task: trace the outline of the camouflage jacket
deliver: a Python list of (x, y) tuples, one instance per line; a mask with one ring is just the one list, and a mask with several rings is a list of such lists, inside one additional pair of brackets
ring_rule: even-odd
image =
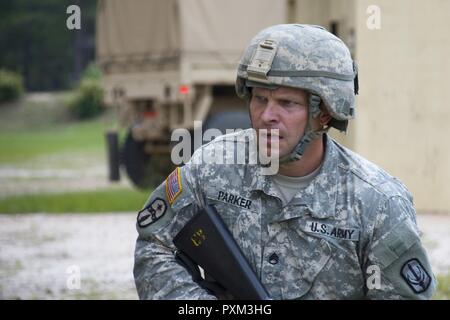
[(172, 239), (196, 212), (200, 198), (215, 206), (261, 281), (274, 299), (429, 299), (436, 288), (436, 281), (420, 239), (411, 195), (401, 182), (365, 159), (340, 145), (325, 134), (325, 158), (319, 173), (307, 187), (299, 191), (290, 202), (284, 207), (270, 176), (262, 174), (261, 167), (255, 164), (231, 164), (201, 163), (200, 158), (216, 149), (235, 147), (246, 143), (238, 140), (240, 133), (222, 136), (196, 151), (189, 163), (173, 172), (151, 195), (138, 217), (137, 228), (139, 235), (136, 244), (134, 274), (137, 289), (140, 299), (215, 299), (194, 282), (188, 272), (175, 261)]

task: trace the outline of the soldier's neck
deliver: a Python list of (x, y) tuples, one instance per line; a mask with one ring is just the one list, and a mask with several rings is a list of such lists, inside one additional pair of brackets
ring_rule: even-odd
[(280, 164), (279, 172), (278, 173), (285, 176), (298, 177), (306, 176), (318, 168), (322, 164), (324, 157), (324, 144), (323, 139), (317, 139), (313, 140), (306, 150), (305, 153), (300, 160), (284, 164)]

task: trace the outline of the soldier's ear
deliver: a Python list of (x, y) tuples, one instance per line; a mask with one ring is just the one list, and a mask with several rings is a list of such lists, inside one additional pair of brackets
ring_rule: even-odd
[(328, 125), (328, 124), (332, 118), (330, 114), (328, 112), (324, 111), (322, 111), (319, 118), (320, 125), (323, 127), (323, 126)]

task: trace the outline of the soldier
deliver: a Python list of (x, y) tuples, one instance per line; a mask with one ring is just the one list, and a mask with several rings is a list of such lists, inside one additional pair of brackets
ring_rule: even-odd
[(253, 129), (259, 132), (263, 129), (277, 129), (279, 133), (256, 138), (266, 146), (279, 145), (279, 172), (274, 175), (263, 174), (263, 166), (257, 164), (204, 163), (201, 158), (223, 148), (240, 150), (250, 142), (242, 138), (248, 131), (222, 136), (198, 149), (187, 165), (176, 169), (152, 194), (138, 217), (137, 228), (139, 235), (136, 245), (134, 273), (137, 290), (141, 299), (211, 299), (215, 298), (193, 281), (189, 273), (175, 261), (172, 239), (197, 211), (203, 201), (216, 207), (258, 277), (274, 299), (429, 299), (435, 290), (436, 282), (426, 253), (420, 241), (411, 194), (401, 182), (377, 166), (339, 144), (326, 134), (330, 127), (346, 132), (348, 120), (354, 117), (355, 99), (358, 89), (357, 71), (348, 49), (340, 39), (318, 26), (291, 24), (271, 26), (257, 34), (246, 49), (238, 67), (236, 85), (237, 94), (248, 101)]

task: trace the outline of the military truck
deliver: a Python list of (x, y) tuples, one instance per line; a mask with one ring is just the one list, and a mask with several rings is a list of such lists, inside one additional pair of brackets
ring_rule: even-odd
[(260, 29), (274, 24), (286, 22), (286, 2), (269, 0), (135, 0), (131, 1), (108, 0), (99, 2), (97, 13), (96, 57), (102, 71), (106, 105), (116, 108), (120, 126), (127, 129), (126, 137), (118, 148), (115, 144), (117, 139), (110, 139), (110, 159), (118, 159), (116, 149), (120, 149), (120, 161), (110, 161), (116, 168), (119, 163), (124, 166), (129, 178), (137, 187), (146, 188), (161, 181), (173, 167), (170, 158), (171, 149), (175, 143), (170, 140), (173, 129), (183, 128), (193, 132), (195, 121), (202, 121), (201, 129), (216, 128), (224, 132), (228, 128), (245, 128), (250, 125), (245, 103), (236, 97), (234, 86), (238, 61), (247, 43)]
[(136, 186), (145, 188), (161, 181), (173, 167), (170, 155), (174, 143), (171, 138), (174, 129), (194, 130), (194, 120), (201, 121), (201, 129), (217, 128), (223, 132), (227, 129), (244, 128), (249, 125), (248, 112), (244, 102), (235, 96), (234, 83), (239, 59), (246, 45), (258, 31), (273, 24), (298, 22), (322, 25), (345, 41), (353, 53), (355, 38), (355, 13), (358, 7), (356, 0), (142, 0), (100, 0), (98, 5), (96, 42), (97, 62), (102, 70), (106, 104), (117, 109), (117, 123), (128, 131), (124, 140), (118, 147), (115, 132), (109, 135), (110, 172), (118, 172), (118, 163), (124, 166), (129, 177)]

